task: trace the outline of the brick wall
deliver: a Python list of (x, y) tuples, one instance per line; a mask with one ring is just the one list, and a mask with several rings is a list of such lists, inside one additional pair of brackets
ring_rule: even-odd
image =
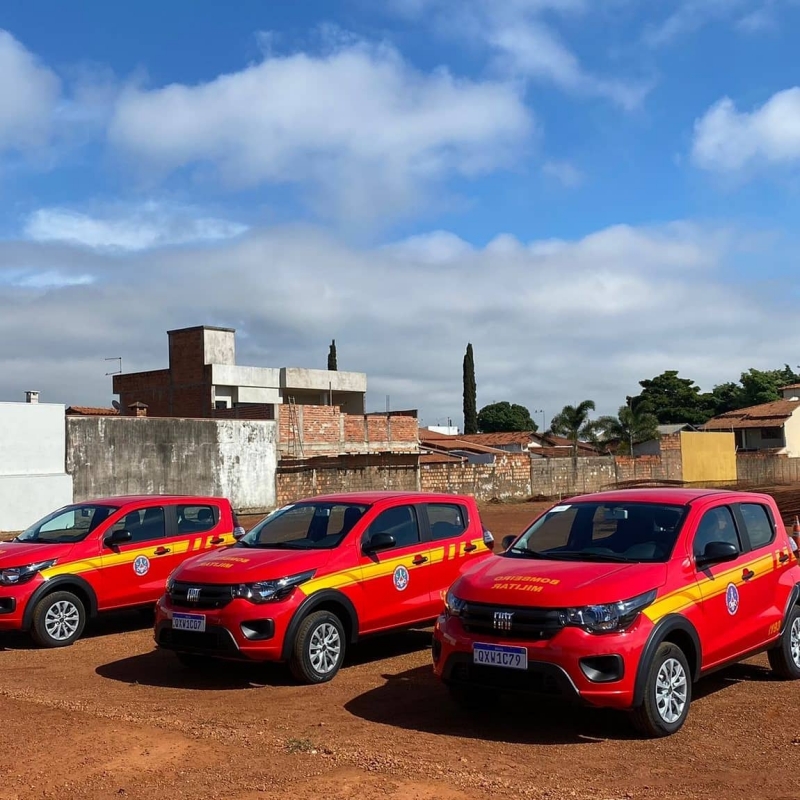
[(766, 486), (774, 484), (784, 484), (800, 482), (800, 458), (792, 458), (769, 450), (757, 452), (738, 453), (736, 458), (737, 466), (737, 481), (742, 486)]
[(283, 405), (277, 409), (281, 453), (285, 456), (306, 458), (314, 456), (379, 452), (403, 452), (416, 453), (418, 449), (418, 418), (405, 415), (346, 415), (337, 406)]
[(128, 406), (136, 402), (142, 402), (148, 405), (148, 416), (168, 416), (170, 412), (172, 395), (169, 370), (156, 370), (139, 373), (114, 375), (113, 380), (113, 391), (120, 395), (120, 402), (123, 414), (129, 414)]
[(221, 409), (211, 409), (211, 417), (225, 419), (248, 419), (255, 420), (259, 419), (272, 420), (275, 418), (275, 410), (273, 404), (254, 404), (250, 405)]
[(332, 493), (362, 491), (414, 491), (419, 488), (417, 456), (412, 454), (385, 454), (380, 456), (370, 455), (348, 455), (335, 458), (315, 458), (297, 462), (282, 461), (279, 465), (276, 477), (276, 491), (278, 506), (306, 497)]

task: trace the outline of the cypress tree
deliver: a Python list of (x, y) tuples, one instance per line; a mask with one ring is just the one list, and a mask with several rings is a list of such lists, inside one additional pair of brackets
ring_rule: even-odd
[(478, 432), (477, 408), (476, 385), (473, 348), (470, 342), (467, 347), (463, 362), (463, 396), (464, 430), (464, 434), (474, 434)]
[(329, 350), (327, 368), (330, 371), (337, 371), (337, 357), (335, 340), (332, 340)]

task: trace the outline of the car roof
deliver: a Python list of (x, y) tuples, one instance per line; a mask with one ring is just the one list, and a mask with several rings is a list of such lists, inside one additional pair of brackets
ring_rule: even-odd
[(224, 502), (224, 498), (202, 495), (151, 495), (124, 495), (94, 498), (80, 502), (76, 502), (70, 505), (106, 505), (121, 506), (135, 504), (155, 504), (161, 502), (169, 503), (204, 502)]
[(462, 495), (409, 491), (362, 491), (364, 492), (337, 493), (303, 498), (295, 502), (301, 503), (314, 502), (331, 502), (361, 504), (373, 504), (384, 501), (399, 500), (404, 500), (420, 502), (431, 501), (443, 501), (448, 502), (463, 501), (468, 498)]
[(719, 489), (674, 487), (647, 487), (611, 490), (572, 497), (565, 499), (564, 503), (591, 502), (635, 502), (686, 505), (698, 499), (724, 496), (735, 497), (743, 497), (743, 492)]

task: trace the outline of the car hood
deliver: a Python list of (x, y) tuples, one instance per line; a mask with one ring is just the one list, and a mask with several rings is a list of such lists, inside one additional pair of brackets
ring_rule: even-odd
[(566, 607), (622, 601), (660, 587), (666, 582), (667, 565), (663, 563), (615, 563), (581, 562), (516, 558), (497, 555), (483, 561), (465, 572), (452, 587), (455, 594), (466, 601), (504, 605), (552, 607)]
[(329, 560), (332, 551), (326, 550), (305, 551), (293, 550), (262, 549), (243, 547), (229, 547), (200, 555), (189, 559), (176, 569), (172, 576), (177, 581), (211, 584), (247, 583), (265, 580), (273, 580), (320, 568)]
[(61, 561), (68, 560), (71, 552), (74, 547), (74, 543), (47, 544), (43, 543), (27, 543), (10, 541), (8, 542), (0, 542), (0, 568), (18, 567), (55, 558)]

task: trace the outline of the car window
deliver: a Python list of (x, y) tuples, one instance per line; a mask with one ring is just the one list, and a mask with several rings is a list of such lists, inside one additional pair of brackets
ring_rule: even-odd
[(393, 536), (395, 540), (395, 547), (401, 547), (412, 546), (420, 542), (420, 537), (416, 511), (411, 505), (392, 507), (380, 513), (369, 527), (366, 537), (370, 537), (376, 533), (387, 533)]
[(134, 543), (163, 538), (166, 536), (164, 508), (159, 507), (150, 507), (142, 509), (138, 509), (127, 513), (113, 526), (112, 531), (124, 530), (130, 531), (132, 537), (129, 543)]
[(462, 506), (456, 504), (432, 503), (427, 505), (427, 511), (430, 524), (432, 540), (440, 540), (460, 536), (467, 528), (466, 512)]
[(25, 542), (72, 543), (85, 539), (88, 535), (109, 518), (117, 509), (109, 506), (77, 505), (56, 511), (36, 523), (18, 536), (16, 540)]
[(180, 505), (176, 507), (177, 515), (177, 529), (179, 534), (196, 533), (202, 532), (210, 530), (215, 526), (217, 517), (215, 513), (215, 508), (209, 505)]
[(741, 547), (731, 511), (728, 507), (723, 506), (709, 510), (703, 515), (694, 538), (693, 552), (696, 557), (703, 555), (708, 544), (715, 542), (727, 543), (735, 545), (737, 549), (741, 551)]
[(766, 546), (771, 543), (774, 537), (774, 530), (765, 508), (759, 504), (741, 504), (739, 507), (748, 535), (752, 548), (755, 549)]

